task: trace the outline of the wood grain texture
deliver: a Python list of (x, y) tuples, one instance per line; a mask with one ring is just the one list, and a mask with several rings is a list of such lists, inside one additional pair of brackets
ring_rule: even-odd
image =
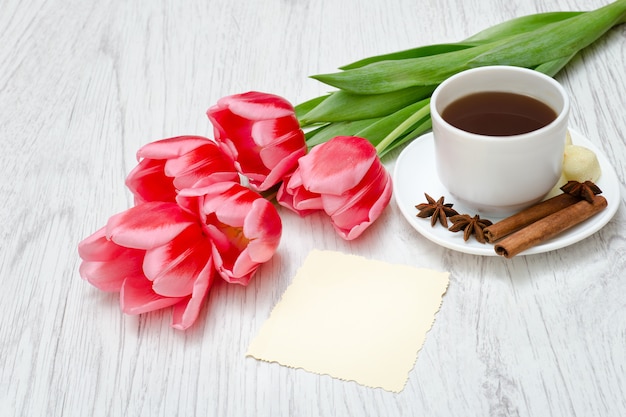
[[(135, 150), (149, 141), (182, 134), (212, 135), (205, 111), (221, 96), (251, 90), (274, 92), (298, 103), (329, 90), (308, 77), (364, 57), (437, 42), (456, 41), (508, 18), (543, 11), (594, 9), (606, 3), (600, 0), (464, 1), (266, 0), (154, 1), (0, 0), (0, 170), (0, 282), (2, 290), (0, 340), (0, 416), (391, 416), (591, 416), (618, 417), (626, 415), (626, 217), (624, 204), (626, 163), (626, 26), (617, 27), (580, 55), (557, 77), (573, 97), (571, 124), (605, 152), (618, 174), (622, 193), (620, 210), (607, 226), (587, 240), (554, 252), (509, 260), (460, 254), (432, 244), (407, 225), (394, 203), (362, 238), (350, 243), (340, 239), (323, 216), (300, 217), (281, 209), (285, 232), (277, 256), (263, 266), (249, 287), (215, 285), (196, 325), (184, 333), (169, 328), (169, 312), (133, 317), (120, 314), (116, 295), (101, 293), (79, 278), (76, 244), (133, 202), (122, 181), (135, 163)], [(314, 248), (336, 250), (391, 262), (451, 271), (450, 287), (404, 391), (395, 394), (244, 357), (249, 344), (310, 250)], [(397, 151), (383, 161), (392, 170)]]

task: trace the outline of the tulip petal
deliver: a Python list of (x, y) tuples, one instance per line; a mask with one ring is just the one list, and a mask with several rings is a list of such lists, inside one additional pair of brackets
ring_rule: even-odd
[(373, 164), (360, 183), (352, 189), (347, 191), (341, 195), (326, 194), (322, 196), (324, 210), (331, 217), (339, 211), (347, 209), (357, 204), (369, 207), (379, 198), (387, 183), (390, 182), (390, 176), (381, 163)]
[(181, 301), (183, 297), (164, 297), (157, 294), (152, 290), (152, 282), (144, 277), (139, 277), (132, 279), (126, 279), (123, 284), (120, 293), (120, 302), (121, 308), (124, 313), (133, 315), (140, 314), (160, 309), (171, 306)]
[(238, 181), (239, 178), (232, 159), (213, 141), (208, 144), (200, 147), (176, 158), (170, 159), (165, 163), (165, 174), (174, 178), (174, 184), (177, 189), (192, 187), (200, 180), (204, 178), (215, 178), (215, 181)]
[(103, 227), (94, 233), (81, 241), (78, 245), (78, 253), (81, 258), (86, 261), (107, 261), (114, 260), (121, 256), (124, 252), (128, 251), (128, 249), (118, 245), (106, 238), (106, 227)]
[(203, 212), (207, 214), (214, 213), (219, 222), (235, 227), (242, 227), (245, 219), (250, 210), (250, 206), (254, 200), (262, 198), (259, 194), (237, 183), (224, 183), (217, 184), (209, 189), (203, 205)]
[(171, 138), (164, 139), (149, 143), (138, 150), (137, 155), (138, 160), (142, 158), (157, 159), (167, 159), (176, 158), (197, 148), (206, 145), (207, 142), (212, 143), (210, 139), (200, 136), (180, 136)]
[(107, 236), (116, 243), (126, 247), (138, 249), (149, 249), (164, 245), (188, 227), (197, 223), (194, 217), (184, 211), (176, 203), (158, 202), (149, 202), (129, 209), (110, 218), (106, 227)]
[(234, 115), (230, 114), (226, 119), (228, 130), (218, 126), (215, 127), (216, 140), (220, 143), (222, 149), (230, 153), (239, 172), (249, 177), (255, 177), (263, 178), (270, 172), (270, 168), (264, 165), (258, 153), (260, 148), (255, 144), (250, 135), (248, 121), (241, 119)]
[(133, 194), (135, 198), (135, 206), (145, 202), (158, 201), (171, 202), (175, 202), (176, 191), (173, 184), (173, 179), (165, 175), (164, 170), (165, 163), (163, 160), (143, 159), (128, 175), (125, 182), (127, 186)]
[(251, 260), (246, 250), (240, 252), (232, 250), (228, 251), (223, 248), (220, 250), (214, 250), (213, 258), (216, 271), (221, 278), (227, 282), (233, 284), (237, 284), (247, 286), (252, 277), (258, 268), (259, 264)]
[(299, 125), (294, 113), (292, 113), (286, 116), (274, 119), (258, 120), (252, 125), (251, 136), (257, 146), (265, 147), (271, 145), (283, 148), (293, 142), (300, 144), (304, 144), (304, 133), (299, 129)]
[(307, 150), (305, 140), (304, 131), (297, 129), (286, 133), (270, 142), (269, 142), (259, 151), (259, 155), (265, 166), (274, 168), (281, 164), (285, 158), (293, 158), (294, 155), (298, 155), (298, 158), (305, 155)]
[(252, 91), (246, 93), (229, 96), (221, 98), (217, 103), (217, 107), (225, 107), (238, 116), (250, 120), (255, 120), (274, 119), (291, 115), (294, 113), (293, 107), (290, 103), (280, 96), (259, 92)]
[(247, 286), (260, 265), (251, 259), (247, 250), (243, 250), (235, 259), (235, 262), (231, 265), (222, 267), (218, 269), (220, 276), (226, 281), (233, 284), (238, 284), (243, 286)]
[(219, 107), (219, 105), (210, 108), (207, 114), (214, 127), (215, 139), (220, 146), (227, 144), (225, 151), (229, 152), (233, 159), (237, 161), (241, 159), (239, 154), (240, 150), (244, 150), (255, 146), (251, 136), (253, 121), (240, 116), (230, 111), (229, 107)]
[(263, 263), (271, 259), (279, 244), (282, 231), (282, 225), (280, 217), (276, 209), (268, 200), (262, 199), (257, 199), (252, 204), (251, 210), (245, 219), (243, 227), (244, 234), (250, 241), (247, 249), (250, 257), (254, 262)]
[(348, 205), (343, 209), (336, 212), (331, 217), (331, 221), (336, 231), (346, 240), (353, 240), (362, 234), (382, 213), (390, 201), (392, 194), (392, 183), (389, 177), (382, 191), (376, 186), (370, 188), (369, 192), (364, 194), (360, 200), (353, 200), (353, 204)]
[[(300, 149), (285, 157), (273, 167), (273, 169), (269, 172), (265, 178), (261, 178), (254, 183), (251, 182), (251, 187), (257, 191), (265, 191), (275, 185), (288, 176), (298, 167), (298, 160), (306, 154), (306, 149)], [(267, 150), (268, 149), (261, 151), (261, 157)]]
[(279, 204), (297, 213), (301, 216), (306, 216), (316, 211), (323, 209), (323, 206), (320, 194), (311, 192), (305, 189), (302, 185), (302, 180), (299, 169), (297, 169), (289, 178), (284, 180), (277, 192), (276, 199)]
[(172, 327), (180, 330), (184, 330), (188, 328), (194, 323), (198, 316), (203, 303), (213, 283), (215, 274), (214, 273), (213, 263), (209, 260), (198, 276), (194, 284), (191, 297), (174, 305), (172, 316)]
[(124, 282), (128, 277), (138, 277), (142, 276), (141, 266), (143, 257), (143, 251), (135, 250), (130, 250), (135, 253), (128, 253), (113, 261), (97, 262), (99, 261), (85, 261), (80, 264), (79, 271), (81, 277), (95, 287), (103, 291), (110, 292), (119, 292)]
[(147, 251), (144, 261), (143, 270), (147, 278), (153, 281), (152, 289), (158, 294), (169, 297), (181, 297), (190, 295), (197, 277), (205, 267), (211, 256), (211, 243), (203, 237), (199, 229), (189, 228), (167, 244)]
[(312, 193), (303, 188), (298, 188), (300, 189), (296, 189), (293, 195), (293, 207), (298, 213), (302, 213), (311, 212), (323, 209), (323, 205), (322, 196), (316, 193)]
[(79, 255), (83, 260), (79, 268), (79, 272), (82, 278), (97, 288), (104, 291), (119, 291), (125, 279), (130, 276), (141, 276), (141, 267), (144, 251), (122, 247), (107, 239), (105, 235), (105, 228), (102, 228), (79, 243), (78, 249)]
[(338, 136), (329, 141), (315, 147), (305, 156), (299, 159), (299, 167), (304, 187), (309, 191), (322, 194), (332, 194), (339, 195), (355, 187), (363, 178), (377, 158), (375, 148), (365, 139), (357, 137), (343, 136)]
[[(312, 209), (310, 210), (301, 210), (298, 206), (295, 197), (295, 192), (289, 191), (283, 183), (277, 192), (276, 199), (279, 204), (284, 207), (298, 214), (302, 217), (306, 216), (312, 213), (317, 210)], [(319, 198), (319, 195), (315, 195), (318, 199), (320, 208), (321, 206), (321, 198)]]

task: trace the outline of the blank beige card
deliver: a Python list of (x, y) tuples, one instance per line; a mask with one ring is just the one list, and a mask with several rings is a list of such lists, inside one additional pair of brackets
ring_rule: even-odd
[(250, 344), (247, 355), (262, 360), (355, 382), (373, 388), (379, 387), (391, 392), (399, 392), (404, 388), (426, 336), (432, 325), (449, 283), (449, 273), (392, 264), (337, 252), (314, 250), (309, 255), (256, 337)]

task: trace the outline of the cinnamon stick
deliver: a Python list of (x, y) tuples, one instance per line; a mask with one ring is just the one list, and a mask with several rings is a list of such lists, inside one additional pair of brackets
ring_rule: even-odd
[(484, 236), (487, 242), (492, 243), (537, 221), (564, 208), (577, 203), (581, 199), (566, 193), (563, 193), (529, 207), (484, 229)]
[(607, 202), (605, 198), (599, 195), (595, 195), (591, 203), (585, 200), (581, 200), (574, 204), (564, 208), (537, 221), (503, 239), (501, 242), (495, 245), (495, 250), (497, 254), (505, 257), (510, 258), (529, 248), (547, 240), (597, 214), (607, 206)]

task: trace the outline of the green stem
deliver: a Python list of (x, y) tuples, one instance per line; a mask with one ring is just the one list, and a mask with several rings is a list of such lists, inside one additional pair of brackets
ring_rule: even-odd
[(452, 75), (466, 69), (488, 65), (512, 65), (531, 68), (548, 61), (570, 56), (594, 42), (608, 30), (626, 18), (626, 0), (620, 0), (595, 10), (575, 15), (540, 26), (530, 31), (495, 39), (488, 36), (489, 42), (465, 49), (407, 59), (378, 61), (364, 66), (335, 73), (315, 75), (311, 77), (326, 84), (354, 94), (380, 94), (416, 86), (435, 85)]
[(417, 122), (430, 114), (430, 99), (426, 99), (423, 107), (408, 118), (400, 124), (381, 141), (375, 148), (379, 155), (384, 152), (387, 147), (395, 140), (399, 137), (408, 129)]
[(610, 29), (621, 22), (626, 16), (626, 0), (619, 0), (598, 9), (558, 22), (546, 25), (528, 33), (524, 33), (499, 44), (471, 60), (467, 64), (472, 67), (495, 64), (500, 64), (532, 67), (559, 58), (565, 58), (573, 55), (594, 42)]

